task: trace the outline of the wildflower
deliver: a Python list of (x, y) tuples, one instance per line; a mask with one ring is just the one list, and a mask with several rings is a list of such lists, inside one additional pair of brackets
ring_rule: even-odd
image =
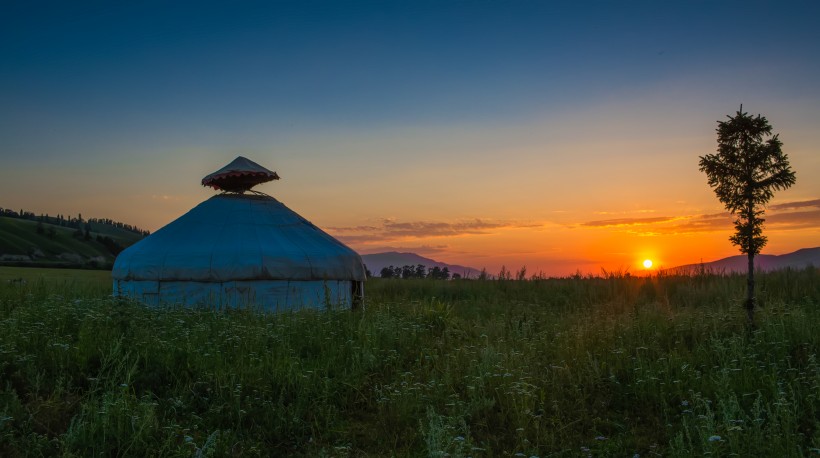
[(722, 441), (722, 440), (721, 436), (717, 435), (713, 435), (708, 438), (709, 443), (710, 442), (713, 442)]
[(603, 441), (608, 439), (604, 436), (600, 436), (600, 435), (596, 437), (595, 436), (595, 440), (599, 441)]
[(687, 400), (683, 400), (681, 403), (681, 406), (685, 406), (683, 407), (689, 406), (689, 402)]

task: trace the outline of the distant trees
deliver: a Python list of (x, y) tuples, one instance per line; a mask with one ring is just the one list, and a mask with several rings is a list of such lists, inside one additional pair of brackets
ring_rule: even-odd
[(427, 274), (427, 278), (438, 280), (449, 280), (450, 276), (449, 268), (445, 266), (445, 267), (441, 268), (436, 265), (429, 270)]
[(406, 265), (401, 268), (401, 278), (407, 279), (414, 278), (424, 278), (422, 277), (417, 277), (416, 274), (416, 270), (414, 266)]
[[(135, 226), (108, 219), (91, 218), (84, 220), (81, 214), (74, 218), (60, 214), (55, 217), (51, 217), (47, 215), (43, 216), (42, 213), (39, 217), (34, 213), (20, 209), (18, 212), (11, 209), (0, 207), (0, 216), (41, 222), (47, 224), (76, 229), (81, 230), (81, 238), (85, 236), (84, 229), (86, 226), (99, 224), (113, 227), (144, 236), (150, 235), (149, 231), (141, 229)], [(93, 226), (88, 229), (94, 231)]]
[[(423, 278), (437, 280), (456, 280), (495, 281), (501, 283), (512, 281), (524, 282), (531, 281), (541, 281), (551, 278), (541, 271), (530, 274), (525, 266), (516, 271), (512, 271), (503, 266), (498, 274), (491, 274), (484, 267), (480, 272), (470, 271), (464, 274), (452, 272), (452, 274), (447, 266), (443, 267), (435, 266), (425, 269), (419, 267), (425, 267), (421, 265), (411, 266), (412, 265), (396, 266), (390, 265), (381, 269), (379, 273), (380, 278), (391, 279), (389, 278), (404, 279)], [(581, 274), (577, 274), (579, 279)]]
[(392, 266), (388, 266), (390, 267), (383, 267), (380, 272), (380, 277), (383, 278), (395, 278), (394, 271), (394, 267)]
[(106, 236), (96, 235), (96, 241), (102, 244), (112, 255), (116, 256), (126, 248), (118, 243), (110, 237)]
[(429, 278), (427, 279), (446, 280), (450, 279), (450, 273), (449, 268), (434, 266), (428, 270), (427, 267), (421, 264), (417, 264), (416, 266), (406, 265), (399, 267), (391, 265), (380, 269), (380, 278), (420, 279)]
[(787, 189), (795, 183), (796, 177), (789, 164), (788, 157), (781, 149), (782, 144), (777, 133), (772, 136), (772, 128), (767, 119), (758, 114), (756, 118), (743, 111), (741, 106), (734, 116), (727, 116), (729, 121), (718, 121), (717, 135), (718, 149), (716, 154), (709, 154), (700, 157), (699, 169), (707, 175), (708, 183), (727, 210), (737, 217), (734, 221), (736, 232), (729, 240), (748, 256), (747, 297), (745, 302), (748, 324), (754, 326), (755, 289), (754, 274), (754, 258), (766, 244), (767, 238), (762, 234), (764, 209), (776, 190)]

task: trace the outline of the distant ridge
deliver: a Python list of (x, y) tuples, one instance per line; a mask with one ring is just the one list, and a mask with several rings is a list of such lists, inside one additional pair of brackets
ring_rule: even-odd
[[(800, 249), (794, 252), (781, 255), (770, 255), (762, 254), (755, 256), (754, 261), (756, 269), (767, 271), (788, 268), (804, 268), (810, 265), (820, 267), (820, 247)], [(747, 255), (742, 255), (728, 257), (715, 261), (685, 265), (663, 270), (668, 273), (689, 273), (697, 271), (703, 266), (706, 270), (718, 273), (745, 272), (747, 268)]]
[(382, 268), (390, 266), (399, 267), (407, 265), (415, 266), (419, 264), (424, 265), (428, 270), (432, 267), (448, 268), (451, 274), (457, 273), (463, 277), (477, 277), (480, 271), (474, 268), (459, 265), (449, 264), (424, 257), (414, 253), (407, 253), (393, 251), (387, 252), (362, 255), (363, 262), (374, 276), (378, 276)]

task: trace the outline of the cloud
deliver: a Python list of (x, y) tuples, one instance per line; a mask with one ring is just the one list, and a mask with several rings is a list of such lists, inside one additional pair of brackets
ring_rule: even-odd
[(663, 229), (663, 233), (670, 234), (692, 233), (721, 231), (729, 229), (733, 229), (733, 218), (731, 214), (727, 212), (699, 215), (682, 218), (679, 223)]
[(477, 219), (470, 221), (452, 223), (442, 222), (424, 222), (426, 221), (400, 223), (391, 221), (384, 221), (384, 231), (392, 235), (402, 237), (415, 237), (448, 236), (470, 234), (487, 234), (489, 230), (503, 227), (507, 227), (511, 224), (502, 222), (490, 222)]
[(376, 246), (368, 247), (360, 251), (364, 254), (370, 253), (391, 252), (410, 252), (418, 254), (435, 254), (449, 251), (449, 245), (419, 245), (415, 246)]
[(361, 226), (339, 227), (328, 227), (324, 229), (335, 233), (352, 232), (357, 232), (372, 231), (380, 229), (374, 226), (359, 225)]
[(775, 214), (769, 215), (765, 217), (765, 225), (772, 228), (782, 230), (787, 229), (820, 228), (820, 210), (814, 210), (812, 211), (792, 212)]
[(383, 241), (380, 237), (369, 234), (349, 235), (338, 235), (334, 234), (335, 238), (346, 244), (355, 244), (371, 242), (379, 242)]
[[(671, 235), (709, 232), (734, 231), (734, 224), (735, 216), (727, 212), (687, 216), (670, 221), (670, 224), (660, 224), (653, 227), (651, 231), (645, 231), (637, 234), (642, 236)], [(820, 228), (820, 210), (812, 210), (810, 211), (784, 212), (778, 213), (772, 212), (764, 215), (764, 231), (769, 230), (790, 230), (812, 228)]]
[(328, 231), (345, 243), (379, 243), (410, 239), (418, 239), (434, 237), (450, 237), (466, 235), (477, 235), (490, 234), (499, 229), (514, 228), (536, 228), (544, 225), (540, 223), (532, 223), (508, 221), (496, 221), (486, 220), (476, 219), (452, 222), (432, 221), (421, 221), (399, 222), (392, 219), (382, 219), (378, 225), (361, 225), (345, 227), (328, 227)]
[(170, 195), (152, 195), (149, 197), (153, 200), (157, 201), (178, 201), (188, 196)]
[(770, 206), (769, 209), (777, 211), (784, 210), (803, 208), (810, 207), (816, 207), (820, 208), (820, 199), (813, 199), (815, 200), (799, 201), (787, 202)]
[(672, 217), (667, 217), (638, 218), (625, 218), (602, 220), (592, 221), (581, 223), (581, 226), (592, 227), (602, 227), (625, 226), (641, 225), (659, 223), (671, 221), (677, 218)]
[[(711, 214), (653, 217), (648, 218), (640, 217), (630, 217), (583, 222), (573, 227), (606, 228), (620, 230), (639, 236), (649, 237), (665, 235), (675, 235), (712, 232), (734, 231), (734, 221), (737, 217), (725, 211)], [(791, 230), (813, 228), (820, 228), (820, 199), (786, 202), (770, 206), (764, 216), (764, 230)], [(597, 212), (601, 214), (616, 214), (611, 212)]]

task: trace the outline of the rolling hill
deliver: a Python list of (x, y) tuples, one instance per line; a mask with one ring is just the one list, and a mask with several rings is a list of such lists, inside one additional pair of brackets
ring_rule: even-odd
[[(756, 269), (767, 271), (788, 268), (804, 268), (810, 265), (820, 266), (820, 247), (800, 249), (794, 252), (781, 255), (770, 255), (762, 254), (755, 256), (754, 262)], [(738, 255), (700, 264), (692, 264), (680, 266), (664, 270), (670, 273), (689, 273), (696, 272), (702, 268), (708, 271), (718, 273), (743, 272), (747, 271), (747, 255)]]
[(52, 267), (109, 268), (120, 250), (140, 240), (142, 235), (100, 222), (90, 223), (88, 240), (84, 234), (77, 236), (76, 229), (58, 225), (11, 217), (0, 217), (0, 265)]

